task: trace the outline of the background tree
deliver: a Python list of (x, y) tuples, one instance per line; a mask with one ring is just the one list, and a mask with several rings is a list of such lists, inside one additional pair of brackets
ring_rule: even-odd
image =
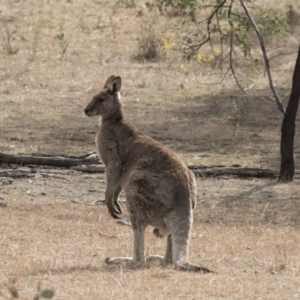
[(293, 75), (292, 88), (291, 93), (288, 104), (287, 108), (285, 111), (282, 105), (273, 83), (270, 69), (269, 62), (265, 48), (263, 38), (252, 17), (245, 3), (242, 0), (240, 1), (249, 19), (257, 34), (261, 47), (268, 76), (270, 85), (272, 91), (279, 109), (284, 115), (281, 131), (281, 142), (280, 146), (281, 154), (281, 165), (279, 177), (278, 181), (288, 181), (293, 179), (295, 168), (293, 151), (294, 147), (295, 125), (296, 117), (299, 104), (300, 92), (300, 47), (299, 45), (298, 54)]
[[(253, 26), (253, 19), (244, 3), (252, 1), (228, 0), (200, 0), (197, 6), (190, 6), (187, 14), (184, 19), (183, 37), (182, 38), (184, 55), (189, 59), (194, 59), (199, 60), (210, 55), (211, 67), (223, 70), (224, 74), (224, 79), (227, 75), (231, 74), (242, 91), (246, 91), (238, 75), (239, 69), (259, 64), (258, 57), (253, 56), (253, 37), (256, 28), (260, 32), (260, 36), (271, 42), (271, 37), (284, 38), (288, 36), (288, 27), (287, 18), (276, 11), (270, 10), (267, 11), (255, 6), (250, 7), (254, 11), (255, 19), (255, 26)], [(263, 41), (261, 46), (265, 48), (266, 41)], [(202, 19), (204, 11), (207, 17)]]
[(299, 104), (300, 94), (300, 47), (299, 45), (298, 53), (293, 76), (292, 88), (290, 96), (285, 115), (283, 121), (281, 131), (281, 165), (279, 177), (279, 181), (288, 181), (292, 180), (295, 172), (294, 157), (293, 153), (294, 149), (295, 124), (297, 112)]
[[(287, 109), (284, 109), (279, 96), (273, 83), (269, 61), (266, 50), (265, 40), (269, 40), (273, 36), (284, 38), (288, 36), (288, 25), (286, 16), (280, 15), (279, 12), (271, 10), (266, 11), (256, 7), (252, 6), (254, 12), (255, 18), (251, 14), (246, 4), (252, 1), (234, 0), (202, 0), (199, 5), (190, 5), (189, 10), (184, 23), (192, 29), (183, 36), (184, 52), (188, 59), (195, 59), (199, 61), (206, 55), (213, 55), (212, 62), (212, 67), (225, 70), (223, 80), (228, 74), (232, 74), (237, 84), (244, 93), (245, 89), (241, 83), (240, 78), (237, 72), (240, 66), (249, 66), (257, 64), (257, 60), (252, 55), (251, 35), (254, 30), (258, 38), (263, 55), (264, 65), (268, 76), (270, 87), (279, 110), (284, 116), (282, 125), (281, 148), (281, 166), (279, 178), (280, 181), (292, 180), (295, 169), (293, 155), (293, 150), (295, 131), (295, 123), (300, 95), (300, 47), (298, 54), (293, 79), (293, 86)], [(200, 11), (206, 11), (207, 16), (204, 20), (198, 17)], [(211, 54), (201, 54), (209, 51)]]
[[(183, 19), (180, 28), (180, 36), (183, 53), (188, 60), (192, 60), (210, 62), (212, 68), (220, 70), (224, 73), (222, 81), (231, 73), (239, 88), (244, 92), (249, 88), (242, 83), (245, 67), (248, 67), (252, 71), (263, 65), (268, 76), (269, 84), (279, 111), (284, 115), (281, 133), (281, 165), (279, 181), (288, 181), (293, 179), (295, 167), (293, 153), (295, 130), (295, 123), (300, 95), (300, 48), (299, 49), (293, 79), (293, 85), (287, 109), (284, 109), (272, 79), (270, 64), (266, 49), (267, 44), (272, 42), (272, 36), (281, 39), (288, 37), (288, 19), (299, 19), (290, 5), (288, 13), (284, 15), (274, 9), (263, 10), (250, 0), (156, 0), (145, 4), (150, 10), (157, 6), (160, 13), (175, 16), (181, 15)], [(263, 63), (253, 53), (254, 44), (257, 44), (258, 39), (262, 53)], [(258, 38), (253, 40), (253, 34)], [(252, 14), (248, 8), (249, 3)]]

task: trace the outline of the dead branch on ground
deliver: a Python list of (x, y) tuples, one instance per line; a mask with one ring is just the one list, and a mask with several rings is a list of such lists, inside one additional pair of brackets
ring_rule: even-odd
[(33, 155), (15, 154), (11, 155), (0, 152), (0, 164), (16, 164), (20, 166), (29, 165), (41, 165), (57, 167), (69, 167), (81, 165), (98, 164), (98, 157), (96, 153), (92, 152), (82, 156), (77, 157), (75, 156), (68, 156), (62, 155), (58, 156), (48, 155), (43, 154)]
[[(82, 156), (56, 156), (40, 154), (36, 155), (20, 155), (16, 154), (12, 155), (6, 154), (0, 152), (0, 164), (17, 164), (19, 167), (27, 165), (40, 165), (53, 167), (68, 168), (72, 170), (72, 171), (62, 174), (58, 169), (47, 169), (49, 170), (34, 168), (4, 169), (0, 170), (0, 177), (20, 178), (25, 177), (34, 177), (37, 173), (44, 177), (51, 177), (49, 176), (60, 178), (65, 175), (70, 175), (74, 174), (73, 171), (77, 171), (85, 173), (105, 173), (105, 166), (99, 162), (98, 155), (94, 152), (92, 152)], [(196, 176), (207, 177), (227, 176), (250, 177), (257, 177), (272, 178), (277, 175), (272, 170), (259, 168), (247, 168), (239, 165), (227, 166), (222, 165), (216, 166), (209, 166), (193, 165), (188, 167), (194, 172)]]

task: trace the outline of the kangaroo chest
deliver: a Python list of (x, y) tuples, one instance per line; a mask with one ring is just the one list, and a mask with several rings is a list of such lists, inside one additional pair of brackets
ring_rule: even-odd
[(100, 127), (96, 137), (96, 145), (98, 154), (101, 158), (101, 159), (106, 166), (110, 163), (115, 163), (120, 162), (119, 151), (118, 140), (117, 142), (116, 137), (113, 132), (109, 131), (104, 128)]

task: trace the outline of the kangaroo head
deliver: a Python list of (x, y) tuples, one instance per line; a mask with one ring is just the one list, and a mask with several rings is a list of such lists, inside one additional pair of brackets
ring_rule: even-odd
[(120, 97), (119, 92), (121, 88), (121, 77), (117, 76), (111, 75), (106, 81), (102, 90), (92, 98), (91, 102), (87, 106), (84, 110), (85, 114), (90, 117), (93, 116), (100, 115), (105, 118), (111, 118), (115, 119), (115, 118), (119, 119), (121, 115), (121, 108)]

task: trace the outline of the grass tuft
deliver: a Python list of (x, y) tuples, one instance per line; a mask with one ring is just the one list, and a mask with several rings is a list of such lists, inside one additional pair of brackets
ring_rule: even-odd
[(143, 26), (140, 35), (138, 39), (138, 51), (137, 55), (134, 56), (135, 59), (139, 61), (157, 61), (163, 58), (164, 55), (163, 52), (162, 42), (160, 37), (155, 28), (151, 25), (145, 25), (147, 26)]

